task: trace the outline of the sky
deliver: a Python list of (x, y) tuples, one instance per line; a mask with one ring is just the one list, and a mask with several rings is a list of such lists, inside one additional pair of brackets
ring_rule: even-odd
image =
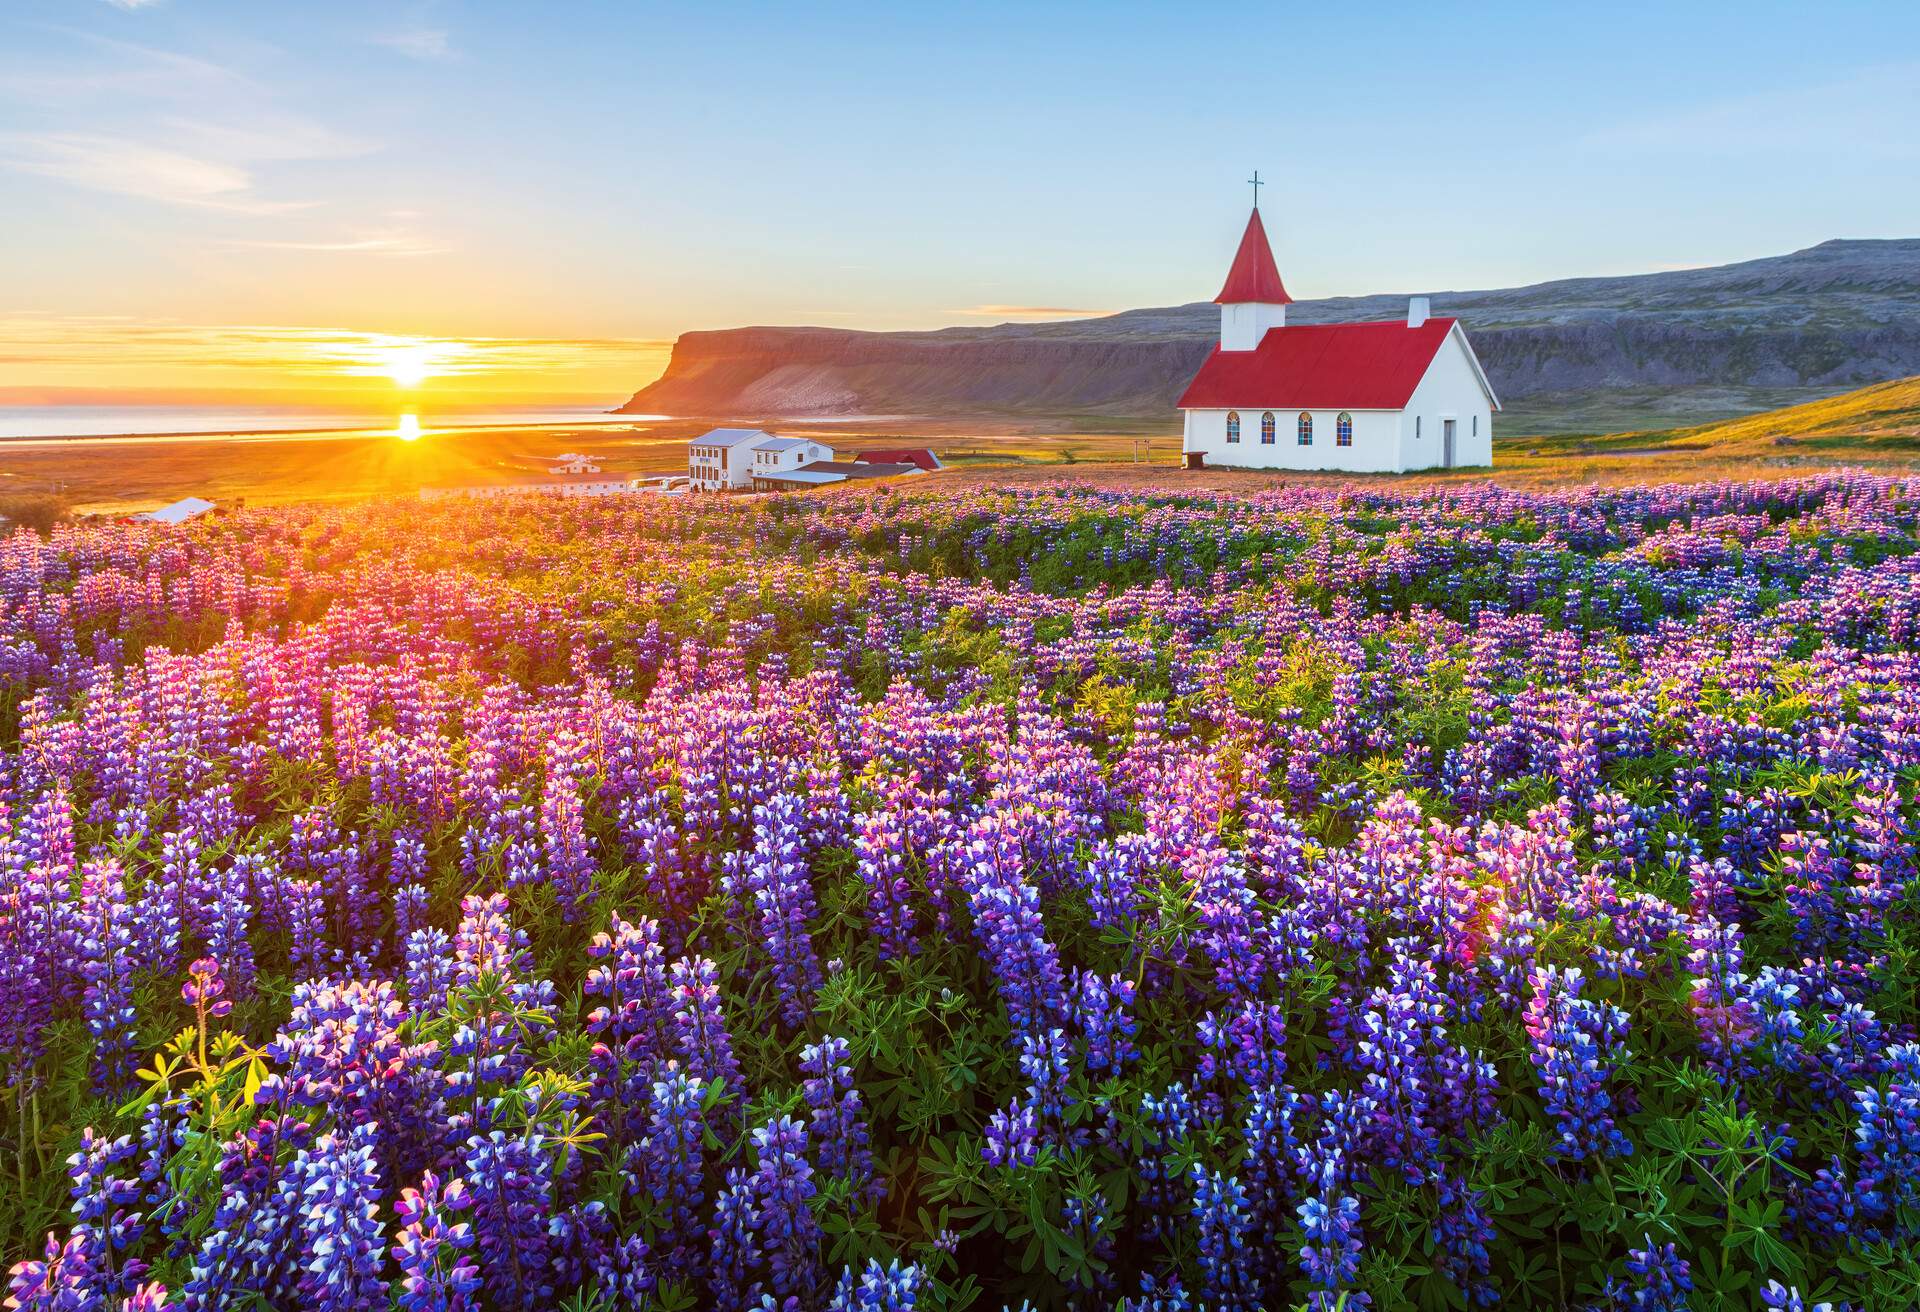
[(0, 0), (0, 403), (260, 394), (306, 401), (421, 386), (477, 396), (616, 401), (658, 372), (679, 332), (760, 323), (894, 329), (1061, 317), (1203, 300), (1216, 292), (1246, 216), (1254, 168), (1281, 271), (1295, 297), (1507, 286), (1566, 276), (1644, 272), (1780, 254), (1833, 237), (1920, 236), (1920, 4), (1291, 4), (771, 4), (392, 0), (273, 5), (252, 0)]

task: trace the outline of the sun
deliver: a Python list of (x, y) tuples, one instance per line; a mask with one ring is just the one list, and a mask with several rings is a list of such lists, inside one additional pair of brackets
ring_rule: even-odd
[(415, 388), (434, 374), (435, 354), (431, 347), (423, 344), (407, 344), (378, 347), (379, 369), (402, 388)]
[(399, 416), (393, 435), (402, 441), (411, 442), (419, 440), (423, 433), (421, 422), (417, 414), (412, 412), (406, 412)]

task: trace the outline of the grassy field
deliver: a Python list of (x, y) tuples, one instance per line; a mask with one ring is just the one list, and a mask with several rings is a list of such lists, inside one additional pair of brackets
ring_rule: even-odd
[[(346, 499), (417, 492), (422, 486), (507, 483), (542, 475), (554, 454), (587, 451), (610, 473), (626, 477), (684, 471), (686, 440), (711, 425), (707, 420), (594, 425), (434, 429), (411, 443), (384, 431), (149, 438), (89, 438), (0, 442), (0, 505), (50, 498), (78, 513), (121, 514), (197, 494), (224, 504)], [(1843, 464), (1903, 470), (1920, 464), (1920, 377), (1721, 423), (1668, 430), (1497, 438), (1493, 478), (1514, 485), (1688, 481), (1797, 472)], [(906, 443), (933, 447), (958, 480), (1056, 477), (1069, 472), (1126, 485), (1150, 480), (1208, 486), (1258, 486), (1282, 476), (1178, 470), (1180, 436), (1174, 424), (1110, 424), (1069, 416), (1055, 423), (975, 424), (944, 420), (779, 425), (782, 433), (819, 436), (843, 452)], [(1487, 477), (1486, 470), (1408, 476), (1424, 480)]]

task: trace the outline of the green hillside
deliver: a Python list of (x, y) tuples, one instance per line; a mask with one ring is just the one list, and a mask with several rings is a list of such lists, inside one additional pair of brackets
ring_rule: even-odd
[(1818, 400), (1715, 423), (1674, 429), (1625, 431), (1601, 436), (1514, 437), (1501, 444), (1509, 455), (1565, 456), (1708, 452), (1718, 455), (1804, 454), (1810, 455), (1898, 456), (1920, 450), (1920, 375), (1878, 384)]

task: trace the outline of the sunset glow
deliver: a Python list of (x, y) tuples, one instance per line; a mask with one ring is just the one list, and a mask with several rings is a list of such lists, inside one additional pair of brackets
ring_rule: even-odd
[(417, 442), (424, 432), (418, 415), (412, 412), (401, 414), (393, 432), (395, 437), (407, 442)]
[(120, 396), (135, 403), (164, 400), (168, 392), (191, 392), (197, 402), (208, 393), (272, 393), (292, 403), (348, 404), (386, 410), (396, 389), (427, 391), (440, 403), (501, 397), (617, 397), (658, 375), (666, 360), (670, 343), (629, 339), (439, 336), (282, 325), (201, 325), (164, 321), (144, 322), (124, 317), (0, 312), (0, 404), (45, 404), (72, 390)]
[(399, 386), (405, 388), (417, 387), (435, 373), (433, 351), (424, 345), (414, 344), (384, 348), (382, 371)]

